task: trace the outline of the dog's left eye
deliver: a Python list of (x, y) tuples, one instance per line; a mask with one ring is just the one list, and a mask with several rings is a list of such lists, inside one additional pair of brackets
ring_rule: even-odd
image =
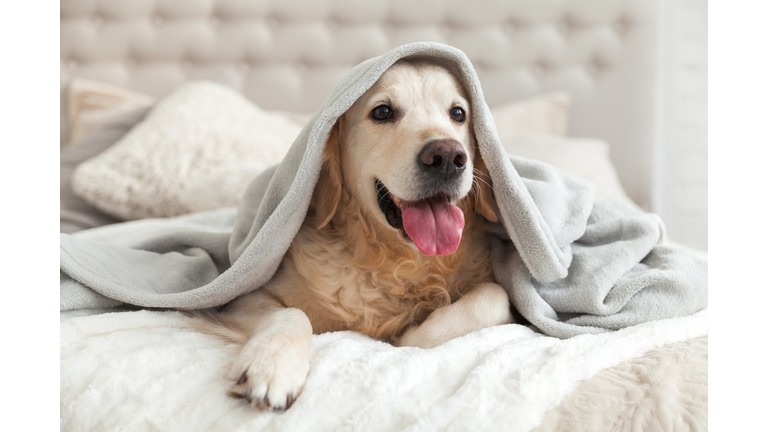
[(392, 110), (389, 106), (383, 105), (377, 107), (373, 109), (372, 113), (372, 117), (376, 120), (385, 120), (389, 119), (392, 115)]
[(459, 123), (463, 123), (465, 120), (465, 113), (463, 109), (459, 107), (455, 107), (450, 110), (450, 115), (453, 120)]

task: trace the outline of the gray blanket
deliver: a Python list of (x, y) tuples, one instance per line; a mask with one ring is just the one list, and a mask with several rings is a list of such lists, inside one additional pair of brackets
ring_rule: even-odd
[(477, 141), (493, 182), (494, 192), (501, 218), (500, 223), (491, 225), (488, 235), (492, 238), (494, 272), (498, 282), (507, 290), (516, 309), (544, 333), (561, 338), (613, 330), (651, 320), (688, 315), (707, 307), (707, 263), (681, 249), (663, 245), (664, 227), (660, 219), (618, 201), (594, 199), (594, 186), (541, 162), (506, 155), (473, 67), (462, 51), (439, 43), (412, 43), (357, 65), (344, 77), (298, 137), (282, 163), (254, 179), (245, 194), (234, 218), (232, 232), (170, 229), (147, 238), (139, 236), (134, 243), (93, 241), (61, 234), (61, 310), (106, 306), (123, 303), (145, 307), (199, 309), (222, 305), (240, 295), (260, 287), (273, 276), (304, 219), (320, 172), (323, 148), (335, 121), (400, 57), (425, 56), (444, 62), (463, 82), (469, 94)]

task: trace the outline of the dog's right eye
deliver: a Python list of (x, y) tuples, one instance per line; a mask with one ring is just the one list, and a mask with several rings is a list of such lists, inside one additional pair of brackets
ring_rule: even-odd
[(393, 110), (389, 106), (383, 105), (377, 107), (373, 109), (372, 113), (372, 117), (376, 120), (386, 120), (392, 117)]

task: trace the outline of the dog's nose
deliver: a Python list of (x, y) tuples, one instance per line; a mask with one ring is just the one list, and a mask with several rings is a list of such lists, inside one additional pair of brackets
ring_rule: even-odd
[(467, 155), (460, 143), (454, 140), (437, 140), (429, 143), (423, 147), (419, 154), (418, 161), (422, 169), (430, 174), (442, 176), (456, 176), (462, 173), (466, 167)]

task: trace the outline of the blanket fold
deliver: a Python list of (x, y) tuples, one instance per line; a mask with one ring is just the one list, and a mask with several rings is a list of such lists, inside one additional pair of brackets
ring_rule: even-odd
[[(310, 122), (303, 128), (282, 163), (254, 178), (238, 207), (231, 234), (175, 230), (129, 246), (115, 243), (89, 241), (61, 234), (61, 310), (104, 306), (105, 298), (145, 307), (197, 309), (221, 305), (266, 283), (274, 274), (304, 219), (320, 172), (322, 152), (334, 122), (399, 58), (426, 57), (443, 63), (456, 74), (469, 93), (475, 134), (490, 176), (501, 222), (491, 227), (494, 272), (499, 283), (506, 288), (515, 307), (546, 334), (559, 337), (606, 331), (656, 319), (687, 315), (706, 307), (706, 263), (680, 249), (660, 245), (665, 232), (661, 220), (617, 201), (595, 200), (595, 186), (543, 163), (505, 154), (473, 67), (462, 51), (442, 44), (425, 42), (403, 45), (382, 56), (368, 60), (353, 68), (340, 82)], [(89, 290), (95, 294), (87, 300)]]

